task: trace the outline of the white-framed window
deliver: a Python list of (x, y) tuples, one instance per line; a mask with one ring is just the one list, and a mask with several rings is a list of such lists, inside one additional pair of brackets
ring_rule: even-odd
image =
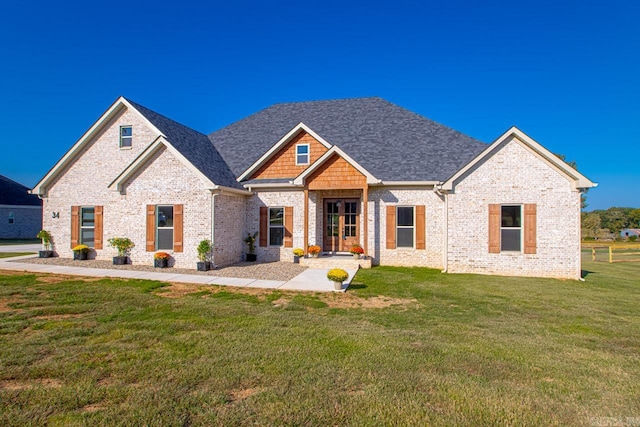
[(174, 205), (156, 205), (156, 242), (157, 250), (173, 250), (174, 244)]
[(309, 144), (297, 144), (296, 147), (296, 165), (308, 165), (310, 156), (309, 154), (310, 148)]
[(501, 243), (501, 251), (522, 251), (522, 233), (523, 229), (522, 224), (522, 205), (501, 205), (501, 227), (500, 231)]
[(90, 247), (94, 247), (95, 235), (95, 207), (91, 206), (92, 207), (81, 207), (80, 212), (80, 231), (79, 235), (80, 239), (79, 243), (83, 244)]
[(269, 208), (268, 227), (268, 236), (269, 240), (268, 242), (269, 246), (282, 246), (284, 238), (284, 207), (277, 207), (275, 208)]
[(14, 214), (13, 212), (9, 212), (8, 217), (8, 223), (10, 224), (14, 224), (15, 219)]
[(397, 242), (395, 246), (399, 247), (413, 248), (415, 240), (415, 206), (396, 206), (396, 238)]
[(119, 145), (120, 149), (127, 149), (132, 148), (132, 126), (128, 125), (130, 126), (120, 126)]

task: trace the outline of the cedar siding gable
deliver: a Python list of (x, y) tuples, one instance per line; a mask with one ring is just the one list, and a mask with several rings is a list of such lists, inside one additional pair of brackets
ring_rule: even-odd
[(346, 189), (363, 188), (367, 186), (367, 178), (346, 160), (337, 154), (334, 154), (315, 170), (306, 180), (309, 190), (328, 189)]
[[(300, 174), (323, 155), (328, 150), (326, 146), (321, 143), (315, 138), (307, 132), (301, 131), (281, 148), (263, 165), (253, 174), (248, 178), (251, 179), (294, 178)], [(296, 146), (299, 144), (309, 144), (309, 163), (304, 165), (296, 165)]]

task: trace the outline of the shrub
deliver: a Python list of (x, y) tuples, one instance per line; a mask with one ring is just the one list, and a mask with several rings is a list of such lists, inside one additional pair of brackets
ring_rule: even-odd
[(52, 245), (51, 246), (52, 240), (52, 236), (50, 232), (46, 230), (42, 230), (35, 236), (38, 238), (42, 240), (42, 244), (44, 248), (44, 250), (50, 250)]
[(89, 251), (89, 247), (83, 244), (78, 244), (80, 245), (76, 245), (72, 250), (75, 252), (83, 252), (85, 253)]
[(631, 235), (633, 236), (629, 236), (628, 240), (631, 242), (636, 242), (638, 238), (638, 236), (636, 235)]
[(331, 269), (327, 274), (327, 278), (332, 281), (334, 282), (338, 282), (342, 283), (343, 282), (348, 278), (348, 274), (345, 270), (337, 268), (333, 269)]
[(162, 260), (170, 258), (170, 254), (169, 254), (165, 252), (156, 252), (154, 255), (154, 260)]
[(308, 252), (311, 254), (316, 254), (320, 253), (321, 249), (320, 246), (314, 245), (312, 245), (308, 247)]
[(357, 254), (361, 255), (364, 253), (364, 249), (358, 244), (356, 244), (351, 247), (350, 252), (352, 254)]
[(127, 252), (136, 245), (128, 238), (124, 237), (115, 237), (108, 240), (109, 245), (116, 248), (118, 251), (118, 256), (122, 257), (127, 256)]
[(208, 256), (209, 256), (212, 249), (210, 240), (202, 240), (197, 247), (198, 259), (199, 261), (204, 262), (206, 261)]
[(254, 254), (255, 252), (255, 243), (256, 237), (258, 234), (258, 232), (253, 233), (255, 234), (248, 233), (247, 237), (243, 240), (248, 246), (248, 253), (250, 254)]
[(301, 257), (304, 255), (304, 250), (300, 248), (297, 248), (293, 250), (293, 254), (296, 256)]

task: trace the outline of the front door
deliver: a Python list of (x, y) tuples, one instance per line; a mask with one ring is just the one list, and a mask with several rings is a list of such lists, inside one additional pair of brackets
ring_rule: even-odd
[(359, 199), (324, 199), (324, 209), (324, 227), (323, 250), (331, 252), (339, 252), (347, 251), (355, 244), (359, 244), (359, 215), (358, 208), (360, 203)]

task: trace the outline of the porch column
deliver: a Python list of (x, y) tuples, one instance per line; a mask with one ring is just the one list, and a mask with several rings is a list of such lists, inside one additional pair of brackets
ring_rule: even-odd
[(364, 220), (364, 225), (363, 229), (364, 233), (364, 243), (363, 247), (365, 255), (369, 255), (368, 250), (368, 186), (366, 183), (363, 188), (363, 202), (364, 206), (363, 210)]
[(308, 188), (305, 188), (304, 191), (304, 246), (304, 250), (305, 254), (307, 254), (308, 242), (308, 236), (309, 230), (308, 232), (309, 222), (308, 214), (309, 208), (309, 192)]

